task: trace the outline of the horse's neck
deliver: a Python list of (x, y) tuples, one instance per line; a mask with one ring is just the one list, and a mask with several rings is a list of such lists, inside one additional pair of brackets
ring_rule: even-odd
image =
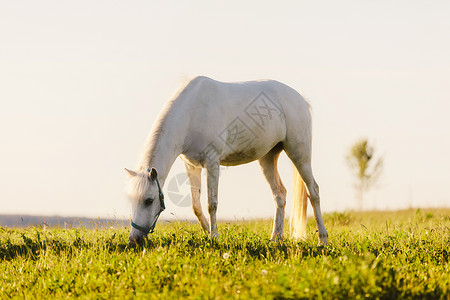
[(184, 118), (175, 118), (173, 113), (166, 113), (155, 123), (148, 141), (142, 158), (141, 169), (144, 170), (155, 168), (158, 172), (158, 178), (162, 186), (176, 158), (181, 154), (185, 134), (184, 136), (182, 129), (187, 127), (183, 126)]

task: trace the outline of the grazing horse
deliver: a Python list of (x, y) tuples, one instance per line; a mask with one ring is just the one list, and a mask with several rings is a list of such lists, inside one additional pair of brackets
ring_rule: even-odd
[[(294, 164), (294, 201), (290, 224), (292, 237), (299, 238), (306, 238), (306, 207), (308, 197), (313, 207), (320, 242), (326, 243), (328, 235), (323, 222), (320, 206), (319, 188), (313, 177), (311, 165), (311, 117), (309, 105), (299, 93), (285, 84), (271, 80), (253, 81), (233, 83), (220, 82), (206, 77), (195, 77), (167, 103), (154, 124), (137, 171), (126, 170), (129, 176), (129, 185), (128, 194), (132, 204), (131, 230), (129, 236), (130, 245), (140, 243), (154, 228), (159, 215), (165, 209), (162, 188), (175, 159), (180, 156), (184, 162), (190, 183), (193, 210), (205, 232), (212, 238), (218, 238), (216, 215), (218, 203), (218, 186), (220, 165), (233, 166), (247, 163), (258, 160), (264, 175), (272, 191), (276, 208), (271, 240), (281, 239), (283, 235), (286, 195), (286, 190), (280, 178), (277, 168), (277, 160), (283, 149)], [(209, 222), (203, 213), (200, 200), (201, 173), (202, 168), (206, 168), (207, 194)]]

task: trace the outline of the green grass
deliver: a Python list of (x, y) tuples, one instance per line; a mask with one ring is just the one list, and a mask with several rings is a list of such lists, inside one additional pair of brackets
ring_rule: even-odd
[(0, 299), (11, 298), (43, 299), (54, 298), (115, 298), (170, 299), (185, 298), (206, 299), (210, 298), (335, 299), (365, 298), (376, 299), (418, 298), (449, 299), (450, 291), (449, 249), (450, 245), (450, 210), (412, 210), (396, 212), (337, 213), (325, 215), (325, 221), (330, 237), (328, 246), (318, 246), (315, 234), (315, 225), (312, 219), (308, 220), (309, 239), (305, 242), (297, 242), (287, 239), (282, 242), (270, 242), (271, 220), (221, 223), (219, 227), (220, 241), (214, 242), (205, 237), (199, 226), (185, 223), (159, 224), (145, 246), (134, 249), (127, 248), (128, 228), (106, 228), (94, 230), (78, 229), (52, 229), (34, 228), (18, 229), (0, 228)]

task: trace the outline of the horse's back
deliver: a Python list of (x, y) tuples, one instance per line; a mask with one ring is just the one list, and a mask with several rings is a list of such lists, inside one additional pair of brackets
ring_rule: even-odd
[[(294, 89), (285, 84), (275, 80), (262, 80), (238, 82), (222, 82), (203, 76), (198, 76), (191, 80), (185, 88), (188, 92), (191, 103), (201, 113), (220, 109), (225, 115), (228, 114), (232, 117), (240, 110), (246, 110), (254, 104), (269, 105), (272, 109), (276, 107), (286, 116), (294, 119), (309, 117), (309, 105), (302, 95)], [(291, 117), (290, 111), (293, 113)]]

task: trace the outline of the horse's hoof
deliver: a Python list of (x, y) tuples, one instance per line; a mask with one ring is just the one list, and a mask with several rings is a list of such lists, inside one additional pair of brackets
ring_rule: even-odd
[(326, 231), (324, 234), (319, 234), (319, 243), (324, 245), (328, 245), (327, 239), (328, 241), (328, 235)]
[(273, 234), (270, 240), (273, 241), (282, 241), (283, 239), (283, 235), (281, 234)]

